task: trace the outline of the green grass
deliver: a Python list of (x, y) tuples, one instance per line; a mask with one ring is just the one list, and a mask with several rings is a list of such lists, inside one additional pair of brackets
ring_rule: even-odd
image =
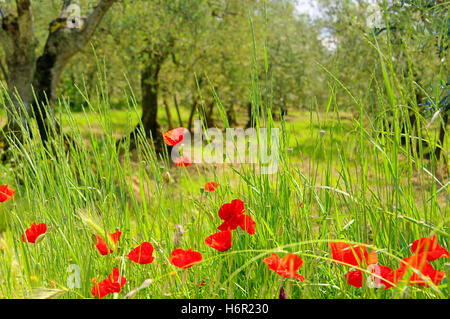
[[(351, 121), (323, 120), (323, 114), (317, 114), (319, 121), (297, 121), (286, 124), (287, 144), (282, 155), (282, 167), (276, 175), (258, 175), (254, 167), (231, 167), (196, 165), (190, 168), (177, 168), (163, 161), (156, 161), (146, 145), (140, 146), (133, 161), (129, 152), (120, 157), (114, 149), (115, 138), (97, 124), (95, 133), (87, 129), (98, 116), (90, 113), (86, 116), (77, 114), (73, 117), (79, 125), (81, 136), (71, 131), (86, 147), (71, 150), (69, 157), (58, 147), (58, 154), (50, 154), (34, 141), (21, 146), (24, 156), (17, 151), (15, 156), (20, 165), (2, 168), (1, 174), (17, 191), (13, 200), (2, 204), (1, 209), (5, 229), (2, 234), (3, 248), (0, 252), (0, 295), (4, 298), (32, 296), (43, 287), (67, 289), (68, 265), (77, 264), (81, 271), (81, 288), (69, 290), (60, 297), (89, 299), (93, 276), (102, 281), (115, 267), (119, 267), (128, 280), (119, 297), (123, 296), (147, 279), (155, 280), (150, 286), (138, 292), (135, 298), (276, 298), (282, 285), (290, 298), (388, 298), (405, 296), (400, 287), (388, 291), (347, 286), (343, 275), (348, 269), (332, 262), (326, 241), (338, 239), (371, 244), (378, 249), (381, 262), (394, 268), (400, 263), (394, 256), (401, 258), (410, 254), (408, 245), (415, 239), (437, 233), (441, 244), (445, 246), (448, 239), (448, 188), (437, 194), (440, 185), (422, 169), (414, 168), (411, 175), (420, 182), (416, 185), (410, 184), (408, 175), (410, 158), (402, 158), (395, 173), (391, 168), (393, 157), (387, 150), (365, 136), (360, 140), (361, 128)], [(217, 213), (219, 206), (236, 198), (243, 199), (249, 213), (257, 223), (257, 232), (253, 237), (239, 229), (233, 232), (233, 249), (220, 254), (204, 244), (204, 239), (215, 231), (220, 222)], [(299, 254), (305, 262), (300, 271), (307, 279), (304, 283), (282, 279), (268, 269), (261, 261), (273, 251)], [(183, 225), (185, 230), (180, 247), (201, 251), (204, 261), (184, 273), (168, 263), (168, 257), (174, 248), (173, 238), (177, 224)], [(92, 241), (93, 230), (79, 218), (80, 211), (91, 215), (105, 232), (112, 232), (117, 228), (123, 232), (118, 248), (112, 255), (100, 256)], [(132, 264), (125, 255), (142, 241), (150, 241), (155, 247), (155, 261), (149, 265)], [(42, 242), (36, 245), (23, 243), (19, 237), (33, 221), (48, 223), (50, 229)], [(407, 295), (416, 298), (443, 298), (448, 297), (445, 280), (435, 289), (408, 288)], [(129, 118), (126, 112), (116, 111), (101, 121), (111, 127)], [(221, 186), (212, 195), (201, 192), (201, 187), (209, 180), (216, 180)], [(436, 261), (435, 268), (444, 269), (444, 261)], [(296, 118), (303, 118), (309, 112), (298, 112)], [(203, 280), (207, 283), (201, 288), (194, 287)], [(168, 173), (171, 177), (169, 182), (162, 176)]]
[[(403, 284), (388, 290), (350, 287), (343, 276), (350, 268), (333, 262), (327, 242), (337, 240), (368, 244), (377, 250), (380, 263), (398, 269), (400, 259), (411, 255), (410, 244), (416, 239), (436, 234), (441, 245), (448, 248), (449, 230), (449, 188), (440, 172), (448, 163), (424, 159), (423, 152), (411, 152), (411, 148), (400, 144), (400, 128), (395, 124), (392, 132), (385, 130), (386, 112), (381, 112), (383, 121), (374, 121), (374, 116), (365, 110), (374, 109), (355, 98), (358, 112), (341, 112), (332, 95), (327, 110), (294, 110), (287, 121), (275, 122), (268, 115), (270, 107), (257, 98), (258, 84), (253, 84), (253, 100), (261, 117), (256, 125), (280, 128), (280, 168), (276, 174), (262, 176), (259, 165), (216, 165), (196, 164), (188, 168), (175, 167), (167, 158), (157, 158), (147, 140), (140, 139), (136, 152), (118, 152), (115, 146), (117, 138), (130, 131), (138, 121), (139, 110), (134, 102), (123, 111), (110, 110), (107, 99), (101, 99), (84, 113), (60, 112), (60, 119), (65, 129), (80, 146), (66, 151), (60, 137), (52, 140), (53, 148), (45, 148), (37, 138), (15, 146), (12, 153), (14, 162), (0, 167), (3, 184), (9, 184), (17, 191), (13, 199), (0, 205), (0, 247), (0, 298), (45, 297), (57, 292), (61, 298), (91, 298), (92, 278), (101, 281), (117, 266), (128, 280), (120, 293), (105, 298), (121, 298), (148, 279), (154, 280), (149, 286), (137, 292), (136, 298), (277, 298), (282, 286), (290, 298), (449, 298), (447, 277), (437, 286), (425, 288)], [(221, 222), (217, 214), (221, 205), (237, 198), (244, 202), (248, 213), (256, 222), (256, 234), (251, 236), (239, 229), (233, 232), (233, 247), (221, 254), (205, 245), (205, 238), (214, 233)], [(261, 261), (273, 252), (298, 254), (305, 261), (299, 272), (306, 278), (305, 282), (280, 278)], [(180, 248), (191, 248), (202, 253), (203, 261), (186, 271), (175, 268), (167, 261), (173, 248), (177, 224), (184, 227)], [(95, 233), (112, 233), (118, 228), (122, 233), (117, 249), (110, 255), (100, 256), (92, 238)], [(150, 241), (155, 248), (155, 261), (148, 265), (138, 265), (128, 260), (127, 253), (143, 241)], [(34, 222), (46, 222), (49, 229), (44, 239), (37, 245), (21, 242), (21, 234)], [(406, 99), (387, 90), (388, 96), (379, 90), (378, 99), (392, 103), (379, 107), (390, 108), (399, 122), (401, 110), (395, 99)], [(67, 283), (71, 275), (67, 268), (72, 264), (79, 266), (81, 287), (70, 289)], [(210, 194), (200, 191), (204, 184), (212, 179), (220, 184), (218, 190)], [(422, 138), (433, 144), (436, 138), (435, 128), (422, 129)], [(446, 269), (442, 258), (432, 262), (435, 269)], [(426, 119), (419, 118), (422, 127), (426, 127)], [(167, 122), (162, 116), (161, 122), (164, 129)], [(393, 76), (386, 72), (386, 83)], [(205, 286), (196, 287), (204, 279)], [(445, 150), (450, 148), (447, 138)]]

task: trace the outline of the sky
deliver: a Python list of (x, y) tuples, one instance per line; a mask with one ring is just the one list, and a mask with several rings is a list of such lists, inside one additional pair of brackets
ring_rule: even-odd
[(313, 18), (318, 17), (320, 14), (320, 12), (317, 6), (317, 4), (315, 0), (297, 0), (298, 2), (296, 8), (299, 13), (304, 13), (308, 14)]
[[(298, 2), (296, 6), (296, 9), (298, 13), (303, 14), (308, 14), (312, 19), (316, 18), (320, 16), (320, 11), (315, 0), (297, 0)], [(328, 50), (333, 51), (336, 49), (336, 43), (334, 38), (327, 35), (328, 34), (323, 34), (320, 39), (322, 43)]]

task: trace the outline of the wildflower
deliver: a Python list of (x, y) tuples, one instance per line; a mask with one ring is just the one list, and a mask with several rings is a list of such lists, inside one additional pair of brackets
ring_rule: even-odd
[(154, 249), (150, 242), (143, 242), (142, 244), (130, 251), (131, 252), (127, 255), (129, 259), (133, 261), (134, 262), (141, 264), (148, 264), (153, 262), (154, 258), (152, 255)]
[(171, 130), (163, 134), (163, 138), (165, 143), (170, 146), (174, 146), (182, 142), (184, 138), (185, 130), (185, 128), (184, 127), (180, 127)]
[[(113, 251), (112, 249), (108, 247), (106, 243), (101, 236), (100, 236), (96, 234), (97, 241), (96, 246), (101, 255), (108, 255), (108, 253), (112, 253)], [(116, 233), (109, 234), (109, 236), (113, 243), (116, 244), (118, 241), (122, 233), (119, 231), (114, 232)]]
[(34, 243), (39, 243), (43, 238), (47, 230), (47, 227), (45, 223), (36, 224), (34, 221), (30, 228), (28, 228), (25, 232), (25, 236), (23, 233), (22, 236), (22, 240), (23, 242)]
[(0, 202), (4, 202), (10, 199), (14, 196), (15, 190), (11, 189), (8, 185), (0, 185)]
[[(377, 264), (378, 262), (378, 258), (374, 249), (369, 253), (364, 245), (358, 245), (348, 244), (344, 242), (330, 242), (329, 245), (332, 251), (333, 259), (342, 263), (349, 265), (367, 269), (371, 274), (367, 280), (367, 285), (370, 287), (374, 287), (379, 288), (383, 287), (387, 289), (393, 286), (393, 281), (394, 271), (389, 267)], [(355, 287), (360, 288), (363, 286), (363, 271), (360, 269), (348, 271), (345, 275), (348, 284)]]
[(95, 284), (91, 290), (91, 293), (93, 297), (97, 297), (101, 299), (110, 293), (111, 293), (108, 279), (105, 279), (105, 280), (97, 284)]
[(264, 259), (263, 261), (271, 270), (275, 272), (279, 275), (284, 278), (294, 278), (304, 282), (305, 278), (301, 275), (296, 272), (302, 267), (303, 261), (298, 255), (292, 254), (287, 255), (281, 259), (274, 253), (272, 253), (272, 256)]
[(343, 242), (330, 242), (329, 245), (332, 251), (332, 255), (334, 260), (350, 265), (355, 266), (367, 266), (371, 264), (377, 264), (378, 260), (375, 250), (372, 250), (371, 253), (368, 253), (365, 246), (354, 245)]
[[(394, 281), (394, 271), (390, 267), (379, 265), (371, 264), (367, 269), (371, 274), (367, 279), (367, 286), (375, 288), (381, 288), (388, 289), (393, 287)], [(345, 275), (348, 284), (355, 287), (360, 288), (363, 286), (363, 272), (359, 270), (348, 271)]]
[(94, 284), (94, 285), (91, 291), (92, 296), (95, 297), (102, 298), (111, 293), (120, 293), (121, 289), (126, 283), (126, 278), (120, 275), (119, 269), (117, 267), (113, 269), (113, 273), (109, 275), (106, 279), (97, 284), (98, 283)]
[(176, 166), (183, 167), (188, 167), (192, 165), (191, 161), (189, 157), (185, 156), (184, 158), (179, 158), (179, 157), (175, 159), (174, 163)]
[(239, 226), (242, 230), (246, 231), (251, 235), (255, 234), (255, 223), (250, 216), (243, 214), (247, 211), (244, 208), (244, 203), (238, 199), (234, 199), (231, 203), (227, 203), (221, 206), (218, 213), (219, 217), (225, 221), (217, 228), (222, 231), (231, 230), (235, 229)]
[(212, 181), (207, 183), (206, 183), (204, 187), (204, 190), (210, 192), (212, 192), (216, 190), (219, 185), (218, 183)]
[(421, 238), (412, 242), (411, 250), (415, 255), (425, 253), (428, 261), (432, 261), (441, 257), (450, 257), (448, 251), (443, 247), (438, 244), (436, 237), (435, 234), (432, 239), (428, 238)]
[(201, 262), (202, 258), (202, 256), (200, 252), (194, 251), (190, 248), (188, 250), (184, 250), (179, 248), (174, 250), (173, 250), (170, 257), (169, 258), (169, 262), (175, 266), (181, 268), (186, 269), (191, 267), (200, 262)]
[(212, 248), (217, 250), (223, 252), (231, 248), (232, 242), (232, 240), (231, 231), (227, 230), (228, 231), (222, 231), (214, 234), (210, 236), (205, 239), (205, 243)]
[(394, 273), (394, 279), (396, 283), (400, 281), (411, 267), (413, 269), (423, 274), (420, 276), (414, 272), (409, 279), (409, 285), (415, 285), (415, 284), (428, 287), (427, 282), (421, 277), (427, 277), (437, 286), (444, 277), (446, 272), (435, 270), (433, 267), (427, 260), (428, 255), (425, 253), (421, 254), (416, 254), (412, 256), (407, 257), (403, 259), (400, 266)]

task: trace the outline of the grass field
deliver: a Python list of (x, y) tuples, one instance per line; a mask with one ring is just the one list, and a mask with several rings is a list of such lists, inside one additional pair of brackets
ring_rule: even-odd
[[(257, 127), (280, 127), (279, 168), (275, 174), (260, 174), (259, 164), (194, 164), (189, 167), (176, 167), (167, 156), (158, 159), (147, 141), (141, 138), (136, 151), (116, 150), (116, 140), (138, 123), (139, 109), (110, 110), (107, 104), (92, 106), (84, 113), (59, 112), (59, 116), (66, 133), (71, 135), (78, 145), (67, 150), (60, 138), (52, 139), (52, 147), (45, 147), (36, 139), (14, 145), (11, 162), (0, 166), (1, 181), (16, 190), (13, 198), (0, 204), (0, 298), (92, 298), (92, 288), (104, 280), (117, 267), (126, 280), (125, 286), (104, 298), (278, 298), (282, 287), (288, 298), (448, 298), (449, 290), (447, 275), (434, 284), (427, 276), (410, 268), (406, 276), (390, 289), (372, 288), (365, 284), (358, 288), (348, 285), (345, 274), (350, 270), (360, 270), (363, 284), (370, 273), (366, 265), (344, 265), (331, 255), (330, 242), (345, 242), (366, 245), (378, 255), (378, 264), (398, 269), (402, 259), (412, 255), (411, 243), (420, 238), (436, 236), (440, 246), (448, 248), (449, 230), (449, 203), (448, 162), (425, 159), (423, 148), (416, 149), (400, 143), (401, 131), (395, 124), (392, 131), (386, 129), (387, 115), (376, 122), (359, 101), (359, 111), (340, 111), (331, 97), (329, 107), (290, 111), (286, 121), (274, 121), (269, 117), (257, 122)], [(222, 205), (236, 199), (243, 200), (247, 214), (256, 222), (255, 235), (238, 228), (232, 231), (232, 247), (222, 253), (205, 245), (205, 239), (216, 232), (221, 222), (218, 212)], [(273, 253), (281, 257), (294, 253), (304, 261), (298, 271), (305, 279), (279, 276), (262, 261)], [(202, 254), (202, 261), (187, 269), (176, 268), (169, 258), (175, 248), (192, 249)], [(143, 242), (150, 242), (154, 248), (152, 263), (143, 265), (131, 261), (126, 255)], [(35, 243), (24, 242), (21, 237), (33, 222), (47, 224), (47, 232)], [(437, 134), (436, 128), (425, 129), (427, 119), (418, 118), (423, 128), (420, 137), (434, 146)], [(96, 235), (102, 237), (113, 251), (102, 256), (96, 248)], [(442, 278), (449, 267), (444, 257), (431, 262)], [(214, 192), (204, 192), (204, 184), (213, 180), (220, 185)], [(414, 284), (408, 280), (415, 275), (426, 281), (426, 286)], [(123, 233), (115, 245), (107, 235), (117, 231)], [(443, 154), (448, 158), (449, 142), (447, 138)], [(161, 118), (162, 129), (167, 121)]]
[[(397, 155), (387, 151), (393, 145), (388, 141), (384, 147), (362, 127), (357, 114), (326, 115), (322, 113), (303, 111), (292, 114), (284, 132), (286, 137), (281, 154), (281, 167), (276, 175), (258, 175), (255, 167), (195, 165), (187, 168), (174, 167), (172, 163), (155, 160), (150, 150), (144, 146), (133, 154), (118, 155), (114, 147), (116, 134), (111, 134), (110, 128), (120, 132), (136, 122), (133, 112), (115, 111), (98, 123), (96, 114), (75, 114), (73, 118), (79, 131), (71, 132), (86, 146), (67, 155), (61, 149), (53, 156), (34, 143), (22, 145), (23, 155), (15, 154), (20, 165), (1, 166), (2, 181), (17, 190), (14, 199), (1, 205), (1, 242), (0, 291), (3, 298), (51, 296), (90, 298), (93, 278), (100, 282), (117, 266), (128, 280), (121, 293), (113, 298), (123, 297), (147, 279), (153, 280), (150, 285), (136, 293), (136, 298), (276, 298), (283, 286), (289, 298), (390, 298), (394, 297), (435, 298), (448, 298), (447, 279), (430, 289), (404, 285), (389, 290), (351, 287), (346, 283), (344, 274), (350, 268), (333, 262), (327, 242), (333, 239), (369, 244), (376, 249), (381, 264), (396, 268), (400, 259), (410, 255), (410, 244), (416, 239), (437, 234), (441, 244), (445, 247), (448, 239), (449, 193), (444, 181), (433, 176), (431, 165), (425, 161), (419, 164), (398, 149)], [(220, 206), (234, 199), (242, 199), (248, 213), (256, 221), (256, 234), (251, 236), (240, 229), (233, 232), (233, 244), (230, 250), (220, 253), (205, 245), (204, 239), (215, 232), (220, 220), (217, 215)], [(303, 282), (279, 277), (261, 261), (272, 252), (298, 254), (305, 261), (299, 272), (307, 279)], [(204, 261), (187, 270), (180, 270), (168, 263), (169, 254), (175, 247), (174, 237), (179, 224), (184, 229), (178, 243), (181, 248), (192, 248), (202, 253)], [(93, 235), (99, 231), (111, 233), (118, 229), (123, 233), (113, 254), (103, 256), (96, 250)], [(149, 241), (155, 248), (155, 261), (148, 265), (139, 265), (128, 260), (126, 254), (143, 241)], [(45, 222), (49, 229), (43, 240), (35, 245), (22, 242), (19, 236), (34, 222)], [(68, 280), (72, 274), (71, 263), (79, 267), (81, 288), (68, 289)], [(214, 180), (220, 185), (214, 193), (202, 192), (203, 184)], [(444, 269), (444, 260), (435, 262), (436, 269)]]

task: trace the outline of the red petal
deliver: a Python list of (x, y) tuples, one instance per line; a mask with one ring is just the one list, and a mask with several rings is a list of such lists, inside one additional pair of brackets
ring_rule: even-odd
[(16, 191), (12, 189), (7, 185), (0, 185), (0, 202), (4, 202), (12, 198), (15, 192)]
[(356, 270), (354, 271), (350, 271), (345, 274), (345, 278), (347, 279), (347, 283), (352, 286), (354, 287), (361, 288), (362, 286), (362, 271), (360, 270)]
[(414, 254), (418, 254), (427, 253), (427, 261), (432, 261), (441, 257), (449, 257), (449, 252), (443, 247), (438, 244), (437, 239), (435, 234), (432, 239), (428, 238), (421, 238), (417, 240), (412, 243), (411, 249)]
[(119, 231), (114, 232), (116, 233), (109, 234), (109, 235), (112, 240), (114, 244), (116, 244), (120, 238), (122, 233)]
[(182, 159), (178, 157), (174, 162), (175, 165), (181, 167), (188, 167), (192, 165), (191, 161), (189, 157), (186, 156)]
[(43, 234), (45, 234), (47, 230), (47, 227), (45, 223), (36, 224), (34, 221), (30, 228), (28, 228), (25, 232), (25, 237), (22, 233), (22, 241), (24, 242), (35, 243), (37, 238)]
[(102, 256), (103, 255), (109, 255), (107, 254), (113, 252), (112, 248), (111, 250), (110, 248), (109, 251), (105, 241), (98, 235), (96, 233), (97, 242), (96, 247)]
[(163, 134), (163, 138), (166, 144), (170, 146), (174, 146), (182, 142), (184, 138), (185, 130), (185, 128), (184, 127), (180, 127), (171, 130)]
[(256, 223), (254, 222), (250, 216), (243, 214), (245, 215), (241, 215), (239, 226), (240, 226), (242, 230), (247, 231), (250, 235), (254, 235), (255, 233), (255, 227)]
[(229, 219), (224, 221), (221, 225), (218, 226), (218, 230), (225, 231), (231, 230), (235, 230), (241, 223), (241, 216), (243, 215), (239, 215), (237, 216), (233, 216)]
[(277, 271), (279, 267), (281, 259), (274, 253), (272, 253), (271, 257), (266, 257), (268, 258), (263, 259), (263, 262), (268, 266), (270, 270)]
[[(443, 279), (445, 275), (445, 271), (439, 271), (435, 270), (431, 264), (427, 260), (427, 255), (428, 254), (424, 253), (411, 256), (403, 259), (400, 268), (395, 271), (394, 276), (394, 280), (397, 282), (401, 280), (404, 276), (410, 267), (421, 273), (425, 277), (429, 277), (432, 282), (436, 285)], [(415, 273), (413, 273), (409, 279), (409, 284), (412, 285), (416, 284), (424, 286), (427, 286), (426, 281), (421, 278), (422, 277)]]
[[(110, 293), (119, 293), (126, 282), (126, 278), (120, 275), (119, 268), (114, 268), (113, 273), (109, 275), (106, 279), (99, 283), (94, 285), (91, 291), (93, 297), (103, 298)], [(119, 275), (120, 277), (120, 283), (119, 280)]]
[(94, 285), (91, 291), (92, 296), (95, 297), (102, 298), (109, 294), (111, 292), (110, 289), (110, 284), (109, 280), (105, 280), (95, 285)]
[(301, 267), (303, 263), (303, 260), (298, 256), (294, 254), (290, 254), (286, 256), (281, 260), (280, 266), (292, 273), (296, 273)]
[(181, 268), (186, 269), (191, 267), (198, 263), (202, 261), (202, 255), (198, 252), (191, 249), (186, 250), (180, 249), (176, 249), (171, 253), (171, 257), (169, 257), (169, 262), (175, 266)]
[(129, 259), (137, 263), (142, 264), (148, 264), (153, 262), (154, 258), (152, 255), (154, 249), (152, 245), (148, 242), (147, 242), (142, 243), (142, 244), (130, 251), (131, 252), (127, 255)]
[(229, 203), (223, 204), (219, 210), (218, 214), (220, 219), (225, 220), (225, 221), (235, 216), (237, 216), (242, 215), (245, 211), (244, 207), (244, 203), (240, 200), (238, 199), (234, 199)]
[(210, 236), (205, 239), (205, 243), (209, 246), (217, 250), (222, 252), (227, 250), (231, 248), (232, 242), (232, 238), (231, 231), (227, 230), (228, 231), (222, 231), (214, 234)]
[[(110, 282), (110, 288), (111, 292), (117, 293), (120, 292), (121, 288), (126, 284), (126, 279), (124, 276), (120, 276), (120, 272), (118, 268), (116, 266), (113, 270), (113, 273), (109, 275), (108, 279)], [(119, 275), (120, 277), (120, 282), (119, 279)]]
[(334, 260), (341, 262), (351, 265), (356, 266), (368, 265), (377, 263), (377, 259), (376, 253), (373, 249), (370, 255), (367, 251), (365, 246), (354, 245), (348, 244), (344, 242), (330, 242), (329, 245), (332, 251), (332, 255)]
[(220, 185), (215, 182), (209, 182), (205, 184), (204, 189), (205, 191), (212, 192), (216, 190), (216, 188)]
[(371, 281), (375, 288), (381, 288), (383, 284), (385, 289), (387, 289), (391, 288), (395, 284), (394, 277), (394, 271), (389, 267), (376, 264), (378, 265), (370, 265), (367, 270), (371, 272), (372, 275), (369, 276), (367, 284), (368, 284), (368, 286)]
[(290, 254), (284, 257), (280, 261), (280, 259), (276, 254), (272, 253), (272, 256), (264, 259), (263, 262), (266, 263), (271, 270), (274, 271), (280, 276), (284, 278), (294, 278), (304, 282), (305, 278), (303, 276), (296, 273), (302, 265), (303, 263), (302, 259), (298, 256), (294, 254)]
[[(101, 236), (100, 236), (96, 234), (97, 242), (96, 246), (101, 255), (108, 255), (108, 254), (113, 252), (113, 249), (111, 248), (108, 249), (108, 247), (106, 243)], [(114, 232), (116, 233), (108, 234), (114, 244), (116, 244), (120, 238), (122, 233), (119, 231)]]

